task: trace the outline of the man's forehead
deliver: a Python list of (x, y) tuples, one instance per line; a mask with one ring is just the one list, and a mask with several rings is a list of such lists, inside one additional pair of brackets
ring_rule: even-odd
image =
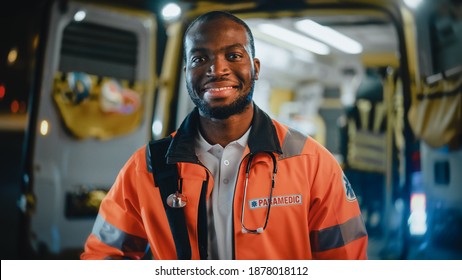
[[(228, 37), (236, 39), (234, 45), (239, 45), (243, 46), (248, 44), (248, 36), (246, 30), (242, 25), (227, 18), (223, 16), (223, 21), (217, 18), (201, 22), (196, 22), (188, 31), (185, 38), (185, 47), (190, 48), (197, 45), (206, 44), (211, 41), (218, 40), (215, 36), (221, 36), (225, 37), (227, 34), (231, 33)], [(245, 39), (243, 40), (239, 40), (239, 37)], [(239, 34), (242, 34), (243, 37), (240, 37)], [(219, 32), (219, 34), (215, 33)]]
[(186, 39), (200, 40), (201, 38), (205, 38), (207, 35), (212, 33), (218, 29), (221, 34), (228, 31), (234, 31), (243, 32), (243, 34), (247, 36), (245, 27), (229, 18), (223, 17), (216, 18), (205, 20), (201, 20), (193, 24), (189, 29), (186, 35)]
[(241, 24), (240, 24), (234, 20), (225, 16), (219, 16), (217, 17), (200, 19), (193, 23), (193, 24), (190, 28), (190, 30), (204, 28), (211, 27), (212, 29), (215, 25), (220, 24), (225, 24), (230, 26), (230, 28), (233, 26), (237, 25), (241, 26)]

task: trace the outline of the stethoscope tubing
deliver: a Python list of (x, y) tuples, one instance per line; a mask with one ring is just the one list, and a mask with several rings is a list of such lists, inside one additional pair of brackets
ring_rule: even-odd
[[(246, 167), (244, 187), (244, 192), (242, 205), (241, 220), (242, 232), (247, 233), (251, 233), (255, 234), (262, 233), (266, 229), (268, 222), (271, 208), (274, 186), (275, 188), (275, 180), (277, 172), (277, 162), (276, 157), (273, 152), (266, 151), (262, 151), (264, 152), (252, 153), (250, 155)], [(265, 221), (263, 227), (253, 230), (246, 227), (244, 223), (245, 203), (247, 195), (248, 184), (250, 171), (253, 159), (258, 153), (263, 153), (268, 154), (271, 158), (273, 162), (272, 182), (271, 185), (269, 199)]]

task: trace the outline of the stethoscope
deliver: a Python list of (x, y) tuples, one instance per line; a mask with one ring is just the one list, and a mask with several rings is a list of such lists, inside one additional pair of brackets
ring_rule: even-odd
[(178, 189), (175, 193), (169, 195), (166, 200), (168, 206), (172, 208), (182, 208), (186, 206), (187, 202), (187, 197), (181, 193), (183, 188), (182, 184), (183, 180), (181, 179), (177, 180), (179, 181), (178, 184), (179, 184)]
[[(242, 207), (241, 221), (242, 231), (244, 233), (261, 234), (266, 228), (268, 223), (272, 202), (273, 195), (273, 191), (275, 184), (275, 179), (277, 172), (277, 161), (274, 153), (267, 151), (262, 151), (255, 154), (251, 153), (247, 162), (245, 172), (244, 193)], [(251, 229), (245, 226), (244, 220), (245, 214), (245, 204), (247, 193), (249, 178), (250, 171), (254, 157), (260, 153), (264, 153), (270, 156), (273, 163), (273, 167), (268, 205), (266, 210), (266, 214), (265, 218), (264, 225), (255, 229)], [(167, 197), (167, 203), (170, 207), (175, 208), (182, 208), (186, 206), (187, 202), (187, 197), (182, 194), (182, 180), (179, 180), (179, 188), (176, 192), (172, 194)]]
[(255, 229), (250, 229), (244, 225), (245, 205), (247, 193), (251, 164), (253, 159), (258, 153), (250, 154), (249, 159), (246, 166), (245, 180), (244, 187), (244, 195), (242, 205), (241, 224), (243, 233), (247, 233), (258, 234), (262, 233), (266, 228), (267, 226), (272, 203), (273, 191), (275, 184), (275, 179), (277, 172), (277, 161), (275, 156), (272, 152), (264, 151), (259, 153), (266, 153), (272, 158), (273, 164), (273, 169), (271, 183), (269, 199), (268, 204), (266, 211), (266, 215), (265, 220), (263, 227), (259, 227)]

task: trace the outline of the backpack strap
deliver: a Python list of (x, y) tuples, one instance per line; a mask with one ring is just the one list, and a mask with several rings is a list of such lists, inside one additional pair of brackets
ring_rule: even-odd
[(159, 140), (153, 141), (148, 144), (150, 155), (150, 160), (155, 186), (159, 188), (162, 200), (174, 241), (178, 259), (191, 259), (192, 256), (190, 242), (187, 229), (185, 216), (183, 208), (173, 208), (167, 205), (167, 197), (178, 190), (178, 182), (179, 178), (177, 166), (176, 164), (166, 164), (166, 154), (169, 146), (172, 140), (172, 136), (170, 136)]

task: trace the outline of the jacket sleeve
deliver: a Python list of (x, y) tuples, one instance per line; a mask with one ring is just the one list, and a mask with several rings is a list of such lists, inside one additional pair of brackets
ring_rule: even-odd
[(81, 259), (141, 259), (145, 254), (148, 244), (141, 217), (137, 194), (135, 190), (138, 166), (136, 157), (140, 155), (140, 151), (137, 151), (127, 162), (119, 173), (114, 184), (102, 202), (91, 233), (87, 239), (84, 252), (81, 255)]
[(310, 238), (312, 253), (315, 259), (367, 259), (367, 246), (368, 238), (364, 223), (360, 212), (358, 203), (352, 187), (334, 157), (326, 150), (321, 148), (317, 157), (318, 164), (315, 177), (312, 186), (310, 194), (311, 198), (309, 216)]

